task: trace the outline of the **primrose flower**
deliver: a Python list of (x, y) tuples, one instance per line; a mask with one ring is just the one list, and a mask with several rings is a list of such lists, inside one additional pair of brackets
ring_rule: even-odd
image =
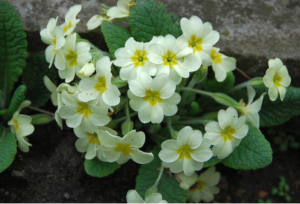
[(285, 97), (286, 93), (286, 89), (289, 85), (290, 87), (291, 79), (291, 78), (286, 67), (279, 58), (274, 58), (276, 59), (270, 59), (268, 63), (269, 67), (267, 71), (266, 70), (266, 75), (263, 77), (263, 81), (266, 87), (270, 88), (269, 89), (268, 93), (271, 101), (275, 101), (277, 98), (279, 93), (282, 102)]
[(106, 14), (102, 14), (100, 15), (96, 15), (92, 16), (91, 20), (90, 18), (86, 25), (88, 30), (92, 30), (100, 26), (103, 22), (107, 21), (110, 22), (109, 18)]
[(147, 123), (151, 121), (153, 123), (161, 123), (164, 117), (164, 115), (169, 116), (175, 115), (178, 110), (177, 105), (180, 101), (181, 98), (179, 94), (175, 92), (176, 86), (174, 82), (170, 80), (165, 74), (157, 76), (153, 79), (147, 73), (141, 73), (137, 79), (129, 81), (129, 86), (130, 90), (128, 91), (129, 103), (132, 109), (138, 112), (138, 117), (142, 123)]
[(97, 101), (82, 102), (78, 100), (78, 92), (71, 94), (67, 93), (65, 90), (62, 94), (62, 100), (64, 104), (59, 110), (59, 114), (61, 118), (66, 119), (66, 123), (68, 127), (74, 128), (79, 127), (85, 131), (91, 133), (95, 132), (97, 130), (97, 126), (103, 126), (107, 124), (111, 120), (108, 116), (108, 110), (109, 109), (97, 106)]
[(208, 169), (204, 172), (198, 176), (195, 172), (192, 176), (188, 177), (182, 173), (177, 175), (177, 177), (181, 180), (180, 187), (184, 189), (185, 190), (189, 190), (187, 199), (191, 202), (198, 203), (202, 200), (205, 202), (211, 202), (214, 198), (214, 194), (218, 194), (220, 189), (216, 186), (219, 182), (221, 177), (220, 173), (215, 171), (215, 167), (213, 166)]
[(71, 82), (74, 78), (76, 73), (78, 73), (80, 69), (81, 68), (90, 61), (92, 57), (89, 51), (90, 51), (90, 46), (88, 43), (84, 42), (80, 42), (76, 43), (76, 33), (70, 35), (68, 35), (66, 39), (66, 42), (63, 48), (63, 52), (66, 59), (66, 68), (62, 70), (59, 70), (59, 74), (60, 78), (64, 79), (67, 83)]
[(156, 72), (156, 65), (150, 62), (147, 56), (148, 51), (148, 47), (155, 42), (157, 38), (155, 37), (149, 43), (137, 42), (131, 37), (126, 41), (125, 46), (126, 47), (120, 48), (115, 52), (116, 60), (114, 60), (114, 64), (117, 66), (121, 67), (120, 72), (120, 77), (122, 80), (126, 80), (135, 79), (139, 73), (144, 72), (150, 75), (150, 76), (154, 76)]
[(65, 17), (65, 23), (64, 23), (60, 26), (63, 30), (65, 36), (68, 35), (72, 32), (73, 32), (76, 27), (76, 25), (81, 21), (78, 19), (76, 19), (77, 16), (80, 11), (81, 11), (82, 7), (81, 5), (72, 5), (68, 10)]
[(189, 47), (193, 48), (193, 54), (200, 58), (202, 60), (202, 64), (208, 67), (211, 63), (210, 57), (210, 53), (212, 49), (212, 46), (217, 43), (220, 37), (218, 32), (212, 29), (212, 25), (208, 22), (203, 23), (201, 19), (200, 18), (196, 16), (192, 16), (190, 19), (184, 18), (181, 19), (180, 23), (182, 31), (183, 31), (183, 35), (179, 37), (179, 39), (185, 42), (187, 42)]
[(233, 152), (234, 148), (239, 145), (242, 139), (247, 135), (249, 127), (245, 124), (246, 120), (246, 116), (239, 117), (237, 112), (234, 108), (230, 107), (226, 110), (220, 110), (218, 113), (218, 122), (212, 121), (206, 124), (205, 128), (206, 134), (205, 132), (204, 137), (212, 141), (212, 145), (214, 145), (212, 149), (214, 156), (218, 156), (218, 159), (223, 159)]
[(225, 80), (227, 76), (227, 72), (234, 70), (236, 67), (236, 59), (232, 57), (229, 57), (223, 54), (219, 53), (220, 48), (215, 48), (214, 46), (211, 51), (210, 56), (213, 70), (215, 74), (215, 77), (218, 82), (221, 82)]
[(104, 148), (102, 147), (104, 160), (108, 162), (115, 162), (115, 161), (119, 164), (124, 164), (130, 159), (139, 164), (144, 164), (148, 163), (152, 161), (154, 157), (152, 153), (148, 153), (138, 150), (144, 145), (145, 141), (145, 134), (142, 132), (136, 132), (136, 130), (132, 130), (123, 137), (122, 138), (118, 136), (114, 135), (107, 131), (99, 130), (100, 140)]
[(45, 53), (46, 57), (46, 60), (49, 64), (49, 69), (52, 65), (54, 60), (54, 64), (57, 69), (61, 70), (65, 68), (65, 62), (66, 60), (63, 54), (60, 49), (64, 46), (65, 42), (64, 33), (61, 27), (56, 26), (58, 18), (58, 16), (56, 19), (52, 18), (49, 21), (46, 28), (45, 28), (40, 31), (40, 35), (43, 42), (49, 45), (46, 49)]
[(127, 193), (126, 197), (127, 203), (169, 203), (165, 200), (162, 200), (162, 195), (159, 193), (155, 193), (149, 196), (144, 200), (142, 198), (136, 191), (137, 190), (129, 190)]
[(91, 77), (89, 76), (93, 75), (96, 69), (94, 63), (90, 62), (92, 63), (88, 63), (83, 66), (79, 71), (78, 74), (79, 77), (84, 78)]
[(94, 77), (81, 79), (80, 83), (79, 84), (79, 89), (81, 92), (78, 96), (79, 100), (86, 102), (97, 99), (100, 97), (104, 102), (106, 104), (109, 106), (115, 106), (119, 104), (120, 102), (120, 93), (117, 87), (116, 86), (111, 84), (111, 77), (112, 79), (111, 68), (112, 63), (109, 58), (109, 57), (106, 56), (99, 59), (96, 64), (96, 74)]
[(130, 15), (130, 7), (132, 0), (118, 0), (117, 5), (118, 6), (112, 7), (107, 11), (107, 16), (109, 17), (109, 21), (110, 20), (118, 18), (122, 18), (127, 17)]
[(29, 146), (33, 146), (28, 142), (27, 136), (33, 133), (34, 131), (34, 127), (31, 123), (32, 119), (31, 117), (27, 115), (21, 114), (19, 113), (23, 110), (22, 109), (30, 105), (31, 103), (30, 101), (26, 100), (27, 101), (23, 101), (18, 110), (13, 114), (13, 118), (8, 122), (8, 124), (12, 133), (16, 134), (16, 136), (18, 143), (18, 147), (19, 147), (21, 151), (26, 152), (26, 153), (29, 152)]
[[(96, 132), (92, 133), (87, 132), (82, 129), (78, 127), (73, 129), (75, 134), (79, 139), (76, 141), (75, 146), (78, 151), (82, 153), (86, 152), (85, 157), (86, 159), (90, 160), (96, 157), (97, 151), (100, 147), (101, 146), (100, 133), (98, 130), (108, 131), (112, 134), (117, 136), (117, 132), (109, 128), (105, 127), (98, 127), (98, 129)], [(98, 154), (103, 161), (103, 157), (100, 150)]]
[(177, 136), (177, 140), (173, 139), (168, 140), (162, 143), (162, 149), (159, 153), (159, 157), (164, 163), (162, 164), (166, 167), (170, 168), (171, 172), (175, 173), (179, 173), (183, 171), (185, 175), (190, 176), (196, 171), (201, 170), (203, 167), (204, 162), (208, 161), (213, 155), (212, 151), (209, 147), (211, 146), (211, 141), (207, 139), (203, 139), (201, 131), (197, 130), (193, 130), (190, 126), (186, 126), (179, 131)]
[(165, 37), (159, 36), (157, 39), (156, 44), (149, 45), (149, 50), (148, 59), (153, 63), (157, 65), (157, 71), (156, 75), (165, 74), (178, 85), (182, 78), (189, 78), (189, 72), (197, 71), (200, 68), (202, 61), (201, 59), (194, 55), (192, 55), (193, 49), (187, 45), (189, 43), (178, 39), (171, 35), (166, 35)]
[(256, 92), (255, 93), (255, 89), (250, 86), (247, 87), (248, 99), (248, 104), (246, 105), (243, 103), (244, 106), (238, 109), (241, 113), (241, 114), (246, 116), (247, 120), (247, 121), (251, 122), (251, 123), (254, 127), (259, 128), (260, 124), (260, 118), (258, 113), (261, 109), (263, 100), (265, 93), (262, 94), (257, 100), (253, 102)]

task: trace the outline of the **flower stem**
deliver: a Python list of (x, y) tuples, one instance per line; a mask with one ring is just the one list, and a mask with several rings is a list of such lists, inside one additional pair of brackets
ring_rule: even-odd
[(126, 105), (125, 107), (127, 120), (131, 121), (129, 120), (131, 120), (130, 117), (129, 104), (129, 100), (127, 100)]
[(233, 87), (231, 91), (232, 92), (242, 89), (250, 85), (251, 85), (251, 81), (247, 81), (245, 82), (244, 82)]
[(170, 117), (168, 117), (167, 120), (167, 126), (170, 132), (172, 138), (177, 139), (177, 135), (175, 130), (174, 130), (172, 125), (172, 121)]
[(46, 114), (51, 116), (53, 117), (56, 115), (54, 113), (41, 109), (36, 107), (30, 106), (28, 106), (29, 109), (34, 110), (38, 112)]
[(236, 67), (236, 71), (238, 71), (241, 75), (245, 77), (246, 79), (251, 80), (251, 76), (250, 78), (245, 72), (240, 69)]
[(212, 120), (208, 120), (194, 119), (190, 119), (192, 120), (177, 121), (174, 122), (174, 124), (190, 125), (195, 124), (193, 125), (201, 124), (199, 125), (204, 125)]
[[(113, 120), (117, 123), (121, 122), (127, 119), (127, 116), (123, 116), (123, 117)], [(136, 115), (137, 115), (136, 111), (135, 113), (131, 113), (130, 116), (131, 117), (135, 116)]]
[(152, 187), (152, 188), (156, 188), (158, 185), (163, 174), (164, 169), (163, 165), (161, 165), (159, 174), (155, 182)]
[(197, 93), (203, 95), (211, 97), (213, 96), (213, 93), (208, 92), (201, 90), (191, 88), (187, 87), (182, 87), (181, 90), (189, 91)]

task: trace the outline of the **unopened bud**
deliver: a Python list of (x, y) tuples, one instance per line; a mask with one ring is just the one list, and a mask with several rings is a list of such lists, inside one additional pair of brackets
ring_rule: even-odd
[(78, 75), (80, 76), (78, 77), (86, 78), (91, 76), (95, 71), (95, 67), (93, 63), (88, 63), (82, 67), (79, 71)]

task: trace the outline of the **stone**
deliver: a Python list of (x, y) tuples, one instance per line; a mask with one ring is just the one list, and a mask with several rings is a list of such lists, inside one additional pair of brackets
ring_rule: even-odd
[[(300, 79), (300, 73), (298, 71), (300, 63), (300, 28), (299, 24), (300, 14), (300, 1), (296, 0), (271, 0), (267, 1), (247, 0), (187, 0), (183, 1), (165, 0), (160, 0), (160, 2), (165, 3), (168, 12), (174, 13), (180, 17), (189, 17), (193, 15), (197, 15), (205, 22), (211, 22), (215, 30), (219, 31), (222, 39), (215, 45), (221, 48), (221, 52), (238, 58), (238, 67), (243, 70), (252, 77), (257, 76), (263, 76), (267, 67), (267, 59), (277, 57), (281, 58), (288, 67), (291, 73), (293, 79)], [(70, 6), (81, 3), (81, 0), (28, 0), (24, 1), (16, 0), (9, 0), (9, 3), (16, 8), (20, 15), (26, 31), (30, 33), (36, 33), (46, 26), (49, 18), (59, 16), (61, 24), (63, 22), (65, 13)], [(89, 18), (100, 12), (100, 2), (111, 6), (116, 5), (116, 1), (103, 0), (99, 1), (95, 0), (89, 0), (82, 4), (83, 8), (78, 17), (81, 19), (76, 31), (80, 33), (87, 33), (86, 24)]]

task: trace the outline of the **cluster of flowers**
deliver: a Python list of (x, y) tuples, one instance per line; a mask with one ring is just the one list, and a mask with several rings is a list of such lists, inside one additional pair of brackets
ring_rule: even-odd
[[(236, 60), (219, 52), (219, 48), (213, 47), (219, 41), (219, 33), (212, 28), (211, 24), (207, 22), (203, 23), (200, 18), (193, 16), (189, 19), (182, 17), (180, 24), (183, 34), (178, 39), (171, 35), (153, 37), (151, 41), (146, 43), (135, 41), (133, 37), (128, 39), (123, 48), (119, 48), (114, 54), (116, 58), (113, 62), (106, 55), (98, 59), (91, 54), (91, 43), (80, 41), (74, 30), (79, 21), (77, 16), (81, 9), (81, 5), (74, 5), (66, 12), (65, 21), (62, 25), (57, 25), (58, 18), (49, 20), (47, 27), (40, 32), (41, 38), (48, 46), (45, 52), (46, 58), (50, 68), (53, 64), (58, 69), (59, 77), (65, 81), (58, 86), (52, 83), (48, 77), (44, 76), (44, 83), (51, 93), (51, 101), (57, 108), (55, 119), (62, 129), (62, 119), (66, 119), (66, 126), (74, 128), (74, 132), (78, 139), (75, 145), (78, 151), (84, 153), (86, 159), (92, 159), (96, 157), (100, 160), (106, 162), (115, 162), (122, 164), (131, 159), (140, 164), (145, 164), (151, 162), (154, 154), (140, 151), (145, 142), (145, 133), (132, 130), (123, 137), (117, 136), (117, 132), (105, 126), (111, 121), (114, 111), (113, 107), (119, 105), (121, 95), (119, 89), (111, 83), (114, 77), (111, 72), (112, 65), (120, 67), (120, 78), (128, 82), (129, 88), (127, 94), (131, 108), (138, 113), (139, 120), (143, 123), (161, 123), (165, 116), (174, 116), (178, 110), (177, 105), (181, 100), (181, 96), (174, 91), (183, 78), (187, 78), (203, 66), (212, 66), (217, 82), (225, 81), (228, 72), (233, 71), (236, 67)], [(247, 134), (249, 128), (245, 121), (251, 122), (255, 127), (259, 127), (259, 112), (261, 108), (264, 94), (253, 102), (256, 93), (252, 87), (248, 85), (248, 104), (243, 104), (235, 108), (231, 107), (218, 111), (218, 121), (212, 121), (206, 124), (204, 136), (199, 130), (194, 130), (187, 125), (178, 132), (176, 139), (171, 139), (162, 143), (162, 149), (159, 153), (159, 157), (163, 162), (163, 166), (169, 168), (171, 172), (176, 173), (181, 181), (180, 186), (189, 191), (189, 197), (191, 201), (196, 202), (203, 201), (210, 202), (219, 190), (216, 186), (220, 179), (220, 173), (215, 171), (213, 166), (199, 176), (196, 172), (202, 169), (204, 163), (214, 156), (223, 159), (229, 156)], [(282, 101), (291, 81), (286, 68), (278, 58), (269, 61), (269, 68), (263, 79), (264, 84), (269, 88), (269, 96), (272, 101), (276, 100), (279, 94)], [(27, 100), (14, 115), (9, 124), (17, 135), (20, 149), (25, 152), (29, 150), (29, 144), (25, 137), (33, 132), (33, 127), (30, 123), (30, 117), (18, 114), (28, 104)], [(110, 8), (100, 15), (93, 16), (87, 24), (88, 29), (93, 29), (101, 25), (102, 21), (111, 21), (116, 18), (123, 18), (129, 16), (131, 6), (135, 6), (131, 0), (118, 0), (118, 6)], [(129, 191), (127, 195), (128, 202), (165, 202), (159, 193), (149, 196), (145, 201), (134, 191)]]

